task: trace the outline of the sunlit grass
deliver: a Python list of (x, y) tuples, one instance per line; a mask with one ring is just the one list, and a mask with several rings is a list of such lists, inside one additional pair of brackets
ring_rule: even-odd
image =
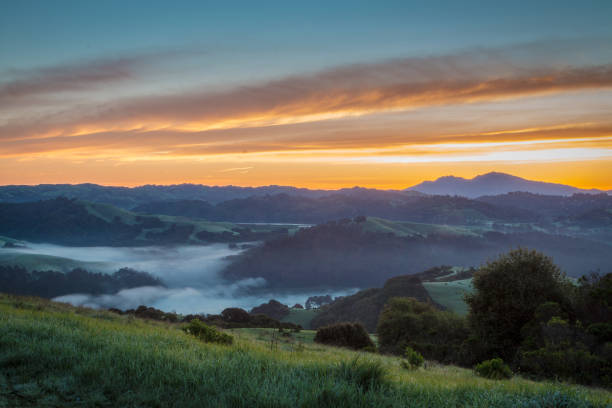
[(315, 344), (311, 340), (313, 331), (283, 336), (271, 330), (242, 329), (229, 332), (236, 338), (232, 347), (203, 343), (180, 330), (180, 325), (144, 321), (107, 312), (73, 307), (37, 299), (0, 296), (0, 406), (152, 406), (269, 407), (366, 407), (377, 406), (446, 407), (465, 406), (475, 407), (556, 406), (563, 402), (569, 407), (605, 406), (612, 402), (610, 393), (604, 390), (547, 382), (537, 383), (517, 377), (507, 381), (493, 381), (474, 376), (470, 370), (428, 363), (426, 368), (410, 371), (401, 368), (397, 358), (369, 353), (362, 353)]

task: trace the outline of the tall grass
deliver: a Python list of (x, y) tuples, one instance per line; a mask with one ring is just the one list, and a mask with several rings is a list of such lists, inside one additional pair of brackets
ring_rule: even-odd
[(536, 383), (520, 379), (496, 382), (476, 377), (469, 371), (451, 367), (436, 367), (408, 372), (400, 368), (397, 359), (310, 344), (301, 352), (280, 349), (270, 350), (265, 341), (243, 332), (231, 346), (204, 343), (183, 332), (178, 325), (151, 322), (39, 300), (0, 296), (0, 407), (33, 406), (270, 407), (601, 407), (611, 402), (610, 392), (552, 383)]

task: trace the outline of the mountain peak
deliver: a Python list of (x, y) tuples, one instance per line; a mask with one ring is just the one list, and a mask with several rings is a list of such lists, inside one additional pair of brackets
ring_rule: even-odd
[(566, 185), (529, 180), (509, 174), (498, 172), (489, 172), (470, 179), (452, 176), (444, 176), (439, 178), (434, 181), (426, 181), (406, 189), (423, 193), (435, 195), (455, 195), (473, 198), (488, 195), (496, 195), (514, 192), (526, 192), (536, 194), (567, 196), (577, 193), (601, 193), (601, 190), (585, 190), (575, 187)]

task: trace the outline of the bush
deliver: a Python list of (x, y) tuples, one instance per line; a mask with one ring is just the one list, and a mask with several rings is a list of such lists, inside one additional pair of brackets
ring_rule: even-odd
[(386, 372), (380, 361), (359, 361), (358, 357), (348, 362), (341, 362), (337, 368), (337, 375), (342, 379), (355, 384), (367, 392), (369, 390), (373, 388), (378, 388), (386, 383)]
[(338, 323), (336, 324), (322, 327), (317, 330), (314, 341), (318, 343), (351, 348), (356, 350), (365, 349), (375, 349), (375, 346), (365, 328), (359, 323)]
[(223, 344), (233, 344), (233, 337), (201, 322), (200, 320), (194, 319), (185, 327), (182, 329), (187, 333), (193, 335), (197, 338), (205, 342), (211, 342)]
[(550, 347), (546, 347), (540, 349), (521, 353), (519, 365), (521, 372), (528, 373), (540, 378), (549, 377), (553, 376), (558, 379), (572, 381), (583, 384), (590, 385), (598, 384), (608, 387), (612, 386), (612, 361), (603, 357), (594, 355), (585, 349), (573, 348), (561, 349)]
[(489, 360), (484, 361), (475, 367), (475, 373), (480, 376), (490, 379), (498, 380), (511, 378), (513, 374), (510, 368), (504, 363), (502, 359), (498, 358), (494, 358)]
[(409, 369), (415, 369), (423, 365), (424, 359), (422, 355), (418, 352), (411, 348), (412, 347), (407, 346), (405, 350), (404, 355), (405, 359), (401, 363), (402, 367)]

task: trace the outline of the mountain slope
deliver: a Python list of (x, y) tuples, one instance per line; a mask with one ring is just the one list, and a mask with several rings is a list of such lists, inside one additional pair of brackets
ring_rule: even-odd
[(443, 195), (456, 195), (473, 198), (488, 195), (496, 195), (519, 191), (537, 194), (564, 196), (568, 196), (577, 193), (601, 193), (602, 191), (594, 189), (589, 190), (585, 190), (566, 185), (528, 180), (507, 174), (495, 172), (477, 176), (472, 179), (450, 176), (441, 177), (434, 181), (426, 181), (411, 187), (405, 190), (417, 191), (428, 194)]

